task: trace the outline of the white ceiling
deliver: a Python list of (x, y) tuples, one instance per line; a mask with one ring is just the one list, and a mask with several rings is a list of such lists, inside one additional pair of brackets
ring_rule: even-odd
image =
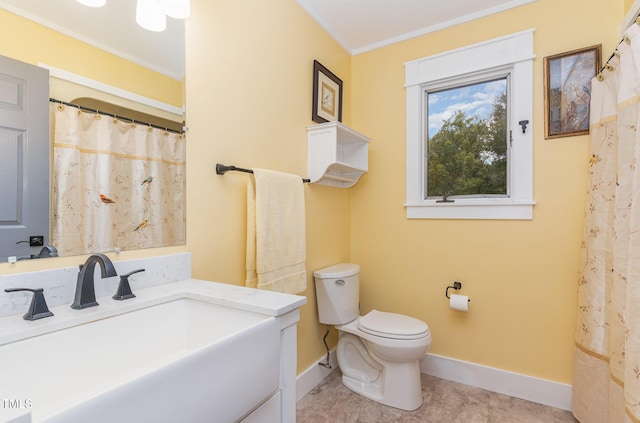
[(536, 0), (296, 0), (318, 24), (324, 28), (341, 46), (351, 54), (357, 54), (380, 47), (411, 38), (529, 3)]
[(184, 21), (167, 18), (167, 29), (162, 32), (152, 32), (139, 27), (135, 22), (136, 0), (108, 0), (105, 6), (98, 8), (87, 7), (73, 0), (0, 0), (0, 7), (117, 55), (179, 80), (184, 77), (184, 56), (185, 52)]
[[(311, 17), (317, 22), (350, 54), (356, 54), (380, 47), (529, 3), (536, 0), (296, 0)], [(182, 79), (184, 75), (184, 22), (167, 17), (167, 29), (163, 32), (150, 32), (139, 27), (135, 22), (135, 0), (108, 0), (105, 6), (98, 8), (85, 7), (74, 0), (0, 0), (0, 7), (137, 63), (177, 79)]]

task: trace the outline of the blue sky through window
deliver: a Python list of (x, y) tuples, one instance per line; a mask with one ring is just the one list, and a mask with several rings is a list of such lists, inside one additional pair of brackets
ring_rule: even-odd
[(487, 81), (428, 93), (428, 137), (431, 138), (441, 129), (443, 122), (454, 116), (456, 112), (463, 111), (467, 117), (476, 116), (481, 119), (488, 119), (491, 113), (493, 104), (495, 99), (506, 91), (506, 78), (502, 78), (497, 80)]

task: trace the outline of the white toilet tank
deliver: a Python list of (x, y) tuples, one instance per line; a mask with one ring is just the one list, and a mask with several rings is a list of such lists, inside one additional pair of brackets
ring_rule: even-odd
[(338, 325), (345, 324), (354, 320), (359, 316), (359, 273), (360, 269), (358, 265), (349, 263), (338, 264), (314, 271), (314, 276), (317, 300), (319, 319), (320, 323), (331, 325)]

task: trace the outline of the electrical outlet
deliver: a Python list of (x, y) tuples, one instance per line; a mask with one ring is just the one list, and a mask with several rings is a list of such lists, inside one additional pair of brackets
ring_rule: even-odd
[(29, 245), (32, 247), (39, 247), (44, 246), (44, 236), (30, 236), (29, 239)]

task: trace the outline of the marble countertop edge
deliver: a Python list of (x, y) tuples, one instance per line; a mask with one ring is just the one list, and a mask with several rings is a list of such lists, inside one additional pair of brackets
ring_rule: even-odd
[(134, 290), (135, 298), (122, 301), (114, 300), (108, 296), (97, 298), (99, 306), (78, 310), (71, 309), (70, 304), (50, 308), (54, 316), (34, 321), (23, 320), (23, 313), (0, 318), (0, 346), (6, 344), (83, 324), (167, 302), (183, 298), (189, 298), (223, 306), (269, 316), (278, 317), (288, 313), (306, 304), (307, 298), (303, 296), (286, 294), (222, 283), (193, 279), (181, 281)]

